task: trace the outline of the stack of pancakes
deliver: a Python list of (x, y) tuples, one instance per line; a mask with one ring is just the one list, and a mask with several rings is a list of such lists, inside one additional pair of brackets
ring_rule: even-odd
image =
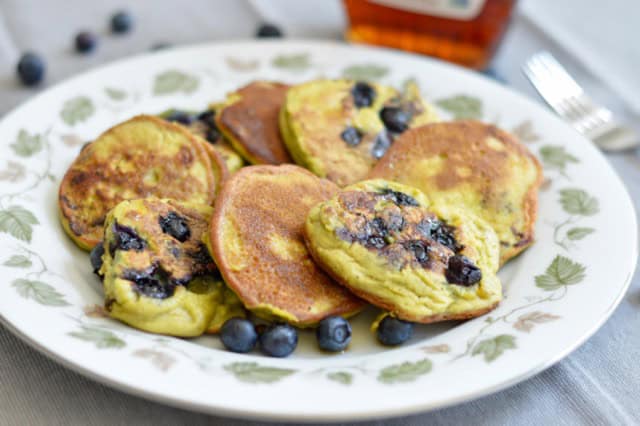
[(495, 308), (503, 296), (497, 273), (500, 266), (533, 243), (541, 169), (535, 157), (512, 136), (494, 126), (475, 121), (441, 122), (413, 84), (399, 90), (386, 85), (346, 80), (318, 80), (292, 86), (276, 82), (257, 81), (246, 85), (199, 114), (170, 111), (157, 116), (139, 115), (106, 131), (81, 151), (64, 176), (59, 192), (59, 211), (64, 230), (79, 247), (97, 252), (102, 262), (97, 272), (104, 284), (106, 310), (115, 318), (149, 332), (189, 337), (218, 330), (226, 318), (251, 314), (269, 321), (284, 321), (299, 327), (311, 327), (330, 315), (351, 316), (370, 303), (403, 320), (422, 323), (475, 317)]

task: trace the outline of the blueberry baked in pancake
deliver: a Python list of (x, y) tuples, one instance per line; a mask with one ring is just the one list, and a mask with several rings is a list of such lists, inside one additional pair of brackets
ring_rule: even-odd
[(384, 180), (370, 180), (346, 187), (330, 200), (320, 203), (311, 210), (306, 221), (304, 233), (307, 246), (317, 263), (337, 281), (368, 302), (389, 311), (393, 316), (407, 321), (425, 323), (455, 319), (466, 319), (481, 315), (495, 308), (502, 298), (500, 282), (496, 274), (499, 262), (499, 245), (494, 231), (484, 220), (454, 207), (433, 203), (417, 189)]
[(285, 103), (280, 111), (280, 129), (286, 145), (295, 162), (316, 174), (343, 186), (362, 180), (391, 145), (395, 137), (410, 128), (437, 120), (432, 108), (422, 101), (415, 85), (411, 85), (402, 93), (391, 87), (375, 83), (357, 82), (349, 80), (316, 80), (292, 87), (288, 90)]
[(61, 222), (68, 235), (81, 248), (89, 250), (102, 240), (103, 226), (107, 213), (121, 201), (152, 196), (208, 205), (212, 204), (218, 187), (227, 174), (225, 163), (217, 153), (208, 151), (203, 140), (179, 125), (167, 122), (157, 117), (140, 115), (110, 129), (84, 148), (68, 169), (59, 188), (58, 201)]
[(436, 123), (408, 131), (399, 137), (381, 161), (374, 167), (369, 176), (403, 183), (423, 190), (435, 204), (456, 206), (474, 214), (488, 222), (495, 230), (501, 245), (501, 263), (505, 262), (525, 249), (533, 243), (535, 222), (537, 215), (537, 194), (542, 178), (542, 171), (538, 160), (512, 135), (491, 125), (475, 121), (456, 121)]
[(207, 237), (209, 223), (213, 210), (211, 206), (150, 198), (122, 202), (108, 213), (104, 229), (104, 243), (93, 251), (102, 252), (101, 265), (97, 272), (103, 280), (106, 309), (109, 315), (134, 327), (151, 332), (185, 337), (196, 336), (206, 332), (217, 332), (225, 321), (231, 317), (244, 316), (244, 310), (240, 301), (223, 283), (203, 239)]

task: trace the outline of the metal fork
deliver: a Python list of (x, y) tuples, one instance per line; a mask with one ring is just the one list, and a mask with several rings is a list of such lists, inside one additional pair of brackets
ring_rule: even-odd
[(545, 101), (563, 118), (567, 121), (579, 132), (591, 140), (603, 149), (615, 151), (631, 148), (639, 144), (640, 140), (632, 129), (623, 126), (616, 122), (611, 111), (594, 103), (560, 63), (549, 53), (549, 52), (541, 51), (530, 57), (523, 67), (524, 73)]

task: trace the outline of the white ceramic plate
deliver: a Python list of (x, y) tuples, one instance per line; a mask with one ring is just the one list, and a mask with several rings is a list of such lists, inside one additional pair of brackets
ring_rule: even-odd
[[(200, 46), (145, 55), (101, 68), (54, 87), (6, 116), (0, 125), (0, 272), (4, 278), (0, 291), (0, 315), (5, 325), (39, 350), (67, 366), (118, 389), (179, 406), (212, 413), (264, 419), (309, 420), (357, 419), (409, 414), (461, 402), (508, 387), (552, 365), (585, 341), (610, 315), (626, 291), (637, 260), (637, 227), (633, 208), (624, 186), (598, 151), (590, 143), (544, 109), (504, 87), (468, 71), (433, 60), (390, 51), (321, 42), (244, 42)], [(365, 313), (354, 320), (354, 341), (345, 355), (320, 354), (311, 333), (302, 331), (300, 348), (288, 359), (270, 359), (259, 354), (239, 355), (223, 351), (217, 338), (210, 336), (188, 341), (139, 332), (103, 316), (100, 284), (91, 271), (87, 254), (74, 246), (58, 224), (56, 200), (59, 181), (82, 145), (111, 126), (135, 114), (159, 112), (170, 107), (198, 109), (252, 79), (275, 79), (293, 83), (323, 76), (343, 76), (374, 79), (398, 85), (409, 77), (418, 80), (426, 98), (439, 106), (443, 116), (472, 117), (488, 120), (516, 133), (543, 162), (547, 179), (540, 194), (536, 244), (501, 270), (506, 300), (488, 315), (464, 323), (420, 326), (412, 342), (394, 350), (380, 347), (367, 329), (373, 312)]]

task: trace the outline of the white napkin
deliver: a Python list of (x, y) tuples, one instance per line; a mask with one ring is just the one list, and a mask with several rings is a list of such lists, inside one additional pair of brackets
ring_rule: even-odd
[(640, 0), (523, 0), (520, 12), (570, 53), (604, 83), (620, 96), (635, 114), (640, 115)]

